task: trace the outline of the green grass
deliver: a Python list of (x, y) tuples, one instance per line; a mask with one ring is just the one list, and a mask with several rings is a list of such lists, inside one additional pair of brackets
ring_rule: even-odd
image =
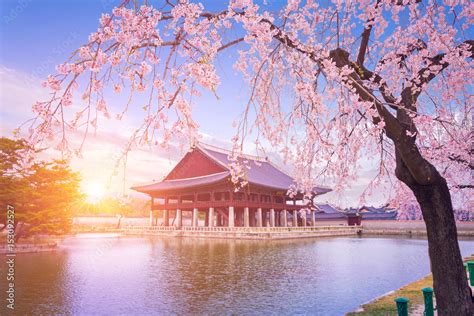
[(393, 301), (397, 297), (405, 297), (409, 299), (409, 310), (413, 309), (415, 306), (424, 304), (423, 294), (421, 289), (427, 287), (432, 287), (433, 285), (432, 276), (430, 275), (423, 278), (399, 289), (390, 295), (384, 296), (368, 304), (362, 305), (363, 311), (359, 312), (352, 312), (347, 314), (348, 316), (357, 315), (397, 315), (396, 303)]

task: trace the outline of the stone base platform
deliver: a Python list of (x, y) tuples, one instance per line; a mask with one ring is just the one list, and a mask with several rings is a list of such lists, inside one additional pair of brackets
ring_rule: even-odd
[[(47, 252), (56, 251), (57, 249), (57, 243), (55, 242), (52, 242), (48, 243), (39, 244), (27, 243), (18, 243), (14, 244), (13, 251), (14, 254), (21, 253), (28, 253)], [(6, 245), (2, 245), (1, 247), (0, 245), (0, 255), (7, 254), (11, 253)]]
[[(410, 237), (410, 236), (425, 237), (427, 236), (425, 221), (419, 221), (411, 220), (413, 221), (393, 220), (363, 220), (363, 230), (362, 235), (366, 236), (371, 235), (379, 236), (388, 235), (398, 235)], [(474, 222), (456, 222), (458, 237), (474, 237)]]
[(182, 227), (180, 228), (172, 226), (124, 226), (121, 231), (125, 235), (152, 235), (182, 237), (211, 238), (238, 239), (290, 239), (303, 238), (322, 237), (347, 236), (360, 234), (363, 226), (325, 226), (303, 227), (236, 227), (232, 228), (226, 227)]

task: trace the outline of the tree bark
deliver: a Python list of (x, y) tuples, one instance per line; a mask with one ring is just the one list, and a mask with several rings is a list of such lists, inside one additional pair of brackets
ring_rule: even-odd
[(438, 315), (455, 315), (459, 316), (464, 315), (469, 316), (474, 315), (474, 305), (472, 304), (467, 277), (463, 264), (462, 258), (458, 242), (457, 231), (449, 189), (446, 180), (437, 172), (435, 181), (428, 185), (421, 185), (412, 180), (408, 171), (402, 160), (397, 159), (397, 169), (396, 173), (398, 178), (409, 186), (413, 192), (421, 208), (427, 231), (428, 247), (434, 286)]

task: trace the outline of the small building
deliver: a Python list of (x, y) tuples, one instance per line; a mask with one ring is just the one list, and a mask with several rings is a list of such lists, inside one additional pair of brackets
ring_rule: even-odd
[(345, 214), (353, 214), (357, 213), (361, 215), (363, 220), (393, 220), (397, 219), (397, 210), (393, 208), (386, 207), (386, 206), (381, 207), (365, 206), (365, 205), (359, 208), (350, 208), (345, 210)]
[(336, 220), (346, 220), (346, 215), (341, 211), (329, 204), (316, 204), (316, 220), (327, 220), (331, 221)]
[[(238, 162), (245, 167), (245, 179), (248, 183), (239, 191), (235, 193), (235, 186), (231, 179), (231, 171), (229, 167), (229, 151), (201, 144), (197, 144), (186, 154), (162, 181), (148, 185), (134, 186), (133, 190), (147, 194), (151, 197), (150, 225), (157, 225), (156, 211), (160, 211), (163, 215), (163, 225), (182, 227), (183, 223), (183, 212), (191, 212), (192, 226), (199, 226), (199, 217), (205, 218), (204, 225), (208, 227), (222, 226), (229, 227), (277, 227), (298, 226), (298, 211), (303, 208), (313, 209), (312, 218), (307, 225), (315, 225), (315, 216), (314, 206), (303, 203), (303, 193), (298, 193), (293, 197), (289, 197), (287, 193), (290, 186), (295, 183), (294, 179), (266, 159), (245, 155), (238, 157)], [(320, 187), (314, 187), (312, 191), (313, 197), (331, 191), (331, 189)]]
[[(348, 220), (348, 216), (341, 211), (329, 204), (314, 204), (309, 207), (301, 210), (300, 212), (302, 215), (298, 217), (298, 225), (304, 225), (304, 217), (306, 217), (306, 222), (311, 223), (313, 219), (313, 215), (316, 222), (340, 221), (344, 221), (344, 222)], [(292, 214), (289, 216), (292, 217)]]

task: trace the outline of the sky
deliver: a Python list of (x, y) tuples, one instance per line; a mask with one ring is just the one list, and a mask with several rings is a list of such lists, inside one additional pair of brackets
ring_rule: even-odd
[[(55, 72), (55, 66), (65, 61), (72, 51), (86, 42), (89, 35), (97, 29), (99, 19), (102, 13), (110, 12), (121, 1), (113, 0), (1, 0), (0, 5), (0, 130), (1, 136), (11, 137), (13, 129), (32, 117), (31, 106), (35, 101), (47, 99), (47, 94), (40, 85), (47, 75)], [(136, 148), (128, 154), (126, 168), (115, 166), (133, 130), (141, 121), (141, 117), (137, 111), (133, 111), (126, 119), (121, 121), (103, 121), (95, 134), (88, 136), (81, 158), (73, 158), (71, 162), (73, 169), (81, 173), (83, 191), (90, 187), (101, 188), (108, 195), (132, 194), (129, 189), (132, 185), (157, 181), (167, 174), (187, 151), (186, 145), (181, 148), (177, 146), (166, 151), (160, 148), (147, 146)], [(222, 84), (217, 91), (218, 99), (211, 94), (204, 94), (197, 102), (194, 114), (205, 143), (226, 148), (230, 148), (230, 140), (235, 132), (231, 124), (238, 119), (246, 102), (247, 89), (240, 75), (233, 68), (227, 57), (223, 56), (220, 61), (219, 69)], [(329, 202), (341, 207), (355, 206), (359, 204), (359, 197), (375, 174), (377, 166), (374, 161), (362, 161), (363, 169), (357, 182), (340, 193), (329, 193), (318, 198), (318, 202)], [(367, 200), (367, 204), (380, 205), (386, 201), (386, 192), (380, 190)], [(292, 166), (284, 165), (278, 155), (269, 149), (269, 156), (291, 175)], [(251, 144), (245, 147), (248, 154), (254, 154), (254, 148)], [(267, 6), (278, 6), (279, 1), (266, 1)], [(47, 154), (54, 156), (60, 154), (51, 148)], [(75, 142), (81, 141), (80, 135), (76, 135)], [(125, 100), (115, 99), (117, 105)], [(210, 9), (214, 8), (216, 2), (212, 2)], [(318, 184), (328, 186), (327, 182)]]

